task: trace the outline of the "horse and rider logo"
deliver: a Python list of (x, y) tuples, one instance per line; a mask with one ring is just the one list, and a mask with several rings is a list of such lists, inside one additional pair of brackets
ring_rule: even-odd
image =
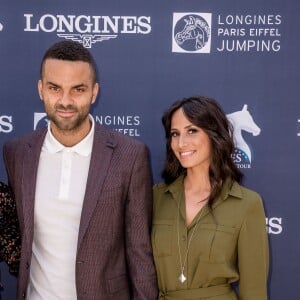
[(211, 14), (205, 13), (173, 13), (173, 34), (172, 51), (175, 52), (202, 53), (210, 53), (211, 35)]
[(245, 104), (241, 111), (237, 111), (226, 115), (229, 121), (230, 121), (233, 127), (233, 138), (235, 145), (235, 151), (233, 157), (234, 162), (239, 166), (246, 166), (250, 167), (252, 159), (251, 151), (249, 146), (242, 135), (242, 130), (252, 134), (254, 136), (258, 136), (262, 130), (258, 126), (254, 121), (253, 118), (248, 110), (248, 106), (249, 105)]

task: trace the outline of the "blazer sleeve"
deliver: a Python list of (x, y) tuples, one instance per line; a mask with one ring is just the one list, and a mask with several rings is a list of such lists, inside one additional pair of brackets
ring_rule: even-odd
[(126, 213), (126, 218), (125, 222), (126, 230), (126, 244), (127, 258), (131, 281), (133, 299), (157, 300), (158, 295), (158, 291), (156, 275), (153, 259), (150, 237), (152, 218), (152, 184), (148, 154), (146, 146), (142, 145), (137, 150), (135, 161), (132, 170), (129, 185)]
[(239, 299), (244, 300), (267, 300), (267, 283), (269, 264), (269, 251), (265, 217), (262, 201), (259, 195), (255, 193), (247, 212), (246, 217), (242, 225), (238, 242), (238, 266), (240, 275), (239, 286)]
[(12, 194), (8, 186), (0, 183), (0, 261), (4, 260), (9, 266), (9, 270), (12, 274), (17, 275), (19, 266), (20, 257), (21, 239), (20, 235), (19, 224), (17, 216), (16, 206), (14, 201), (12, 197)]

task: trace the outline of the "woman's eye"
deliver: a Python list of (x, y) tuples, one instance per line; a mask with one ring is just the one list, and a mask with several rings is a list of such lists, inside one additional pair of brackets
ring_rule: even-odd
[(194, 128), (190, 128), (188, 131), (189, 134), (193, 134), (197, 132), (198, 130)]
[(177, 132), (171, 132), (171, 137), (175, 137), (179, 135), (178, 134)]

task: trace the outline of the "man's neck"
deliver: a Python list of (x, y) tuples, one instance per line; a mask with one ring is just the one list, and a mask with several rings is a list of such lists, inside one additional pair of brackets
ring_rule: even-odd
[(62, 130), (56, 127), (52, 122), (51, 126), (50, 124), (51, 132), (57, 141), (66, 147), (72, 147), (80, 142), (87, 136), (91, 129), (91, 122), (88, 117), (87, 120), (79, 127), (81, 128), (76, 128), (72, 130)]

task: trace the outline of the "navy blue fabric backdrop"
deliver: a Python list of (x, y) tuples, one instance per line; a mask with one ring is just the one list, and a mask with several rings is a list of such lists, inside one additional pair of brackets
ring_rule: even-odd
[[(299, 208), (300, 127), (299, 80), (300, 76), (299, 1), (259, 0), (229, 0), (225, 1), (209, 0), (167, 0), (161, 1), (119, 0), (101, 1), (91, 0), (66, 2), (60, 1), (2, 1), (0, 12), (0, 60), (1, 92), (0, 121), (0, 147), (7, 140), (24, 134), (47, 123), (37, 91), (37, 81), (39, 77), (39, 65), (45, 50), (56, 41), (70, 39), (82, 42), (93, 54), (99, 67), (101, 94), (93, 108), (93, 114), (98, 122), (145, 142), (150, 149), (154, 182), (161, 181), (160, 174), (164, 157), (164, 135), (160, 120), (163, 112), (172, 102), (185, 96), (200, 95), (212, 96), (218, 100), (234, 124), (236, 149), (233, 159), (245, 174), (244, 184), (262, 194), (267, 215), (266, 226), (269, 234), (271, 250), (269, 292), (271, 300), (300, 299), (300, 292), (297, 285), (300, 271)], [(8, 274), (6, 265), (2, 263), (1, 268), (5, 288), (1, 299), (15, 299), (16, 280)], [(6, 173), (2, 162), (0, 168), (0, 180), (6, 181)]]

